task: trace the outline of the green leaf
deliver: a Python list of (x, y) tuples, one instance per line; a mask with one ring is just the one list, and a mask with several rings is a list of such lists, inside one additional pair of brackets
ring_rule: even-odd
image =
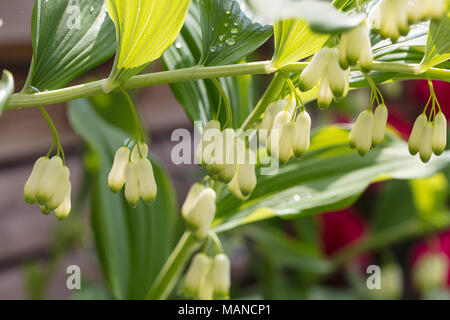
[(444, 174), (441, 173), (429, 178), (411, 180), (409, 183), (412, 193), (415, 206), (417, 209), (418, 214), (421, 220), (427, 224), (439, 228), (443, 228), (449, 224), (450, 218), (450, 213), (448, 209), (447, 201), (449, 194), (448, 181)]
[(424, 58), (421, 64), (421, 71), (424, 72), (430, 68), (436, 65), (449, 59), (450, 57), (450, 43), (449, 39), (450, 25), (450, 12), (446, 12), (448, 13), (438, 21), (431, 21), (428, 36), (426, 49)]
[(348, 130), (337, 126), (329, 126), (319, 131), (313, 136), (311, 151), (300, 160), (293, 160), (286, 165), (281, 167), (276, 175), (259, 176), (257, 185), (251, 197), (244, 203), (238, 201), (227, 191), (219, 198), (214, 229), (221, 232), (241, 225), (277, 216), (289, 218), (320, 213), (340, 209), (348, 206), (354, 202), (359, 196), (372, 182), (393, 179), (409, 179), (430, 176), (450, 164), (450, 152), (445, 153), (440, 157), (433, 158), (430, 163), (424, 164), (416, 157), (412, 157), (408, 151), (405, 143), (397, 138), (392, 137), (381, 146), (373, 150), (366, 157), (360, 157), (357, 152), (348, 147)]
[(362, 14), (346, 14), (335, 8), (332, 4), (325, 1), (309, 0), (296, 1), (288, 0), (249, 0), (250, 4), (257, 13), (272, 21), (277, 21), (294, 19), (298, 19), (306, 21), (314, 32), (321, 33), (337, 33), (345, 31), (355, 27), (361, 23), (366, 16)]
[(321, 49), (328, 39), (330, 35), (319, 34), (312, 31), (306, 21), (289, 19), (290, 20), (283, 20), (274, 24), (275, 51), (273, 59), (273, 63), (275, 67), (279, 68), (291, 63), (298, 61), (312, 55)]
[(106, 122), (94, 109), (89, 100), (76, 100), (71, 103), (69, 111), (69, 117), (73, 126), (99, 158), (100, 169), (95, 178), (91, 207), (91, 217), (98, 253), (106, 281), (114, 297), (121, 299), (140, 299), (144, 298), (157, 274), (170, 253), (174, 243), (176, 217), (175, 192), (171, 183), (164, 171), (155, 160), (151, 158), (158, 189), (158, 195), (155, 203), (149, 206), (141, 202), (135, 210), (128, 205), (122, 194), (113, 194), (109, 189), (107, 183), (108, 174), (112, 164), (115, 152), (122, 145), (129, 135)]
[(10, 96), (14, 91), (14, 80), (12, 75), (9, 71), (5, 70), (3, 70), (2, 77), (0, 81), (0, 117), (8, 101)]
[[(193, 81), (174, 83), (170, 85), (173, 92), (178, 101), (183, 107), (186, 113), (192, 122), (199, 121), (201, 125), (197, 124), (197, 128), (201, 131), (203, 126), (209, 121), (218, 110), (219, 100), (219, 96), (217, 88), (208, 80)], [(202, 52), (201, 18), (199, 8), (192, 6), (186, 18), (186, 22), (174, 45), (169, 48), (165, 53), (163, 57), (164, 67), (167, 71), (195, 66), (200, 59)], [(233, 123), (236, 128), (243, 122), (249, 113), (253, 104), (251, 91), (252, 85), (252, 79), (249, 75), (236, 77), (220, 78), (219, 82), (229, 98), (233, 111)], [(222, 124), (227, 121), (224, 103), (222, 101), (222, 110), (219, 118)]]
[(210, 66), (215, 65), (224, 65), (237, 62), (243, 59), (258, 48), (269, 39), (273, 31), (271, 26), (263, 26), (258, 23), (254, 23), (242, 12), (238, 3), (232, 0), (200, 0), (196, 2), (200, 10), (201, 16), (202, 40), (203, 44), (202, 51), (202, 56), (198, 64)]
[(118, 43), (115, 62), (109, 78), (104, 88), (107, 93), (128, 79), (142, 71), (148, 64), (160, 57), (175, 40), (182, 27), (190, 4), (190, 0), (107, 0), (108, 6), (108, 12), (116, 27), (116, 32)]
[(382, 188), (375, 204), (374, 205), (375, 209), (371, 225), (372, 232), (376, 234), (408, 223), (408, 221), (417, 220), (417, 211), (414, 205), (412, 193), (407, 181), (397, 180), (399, 181), (392, 181)]
[(72, 1), (36, 0), (32, 18), (32, 32), (33, 58), (27, 81), (24, 90), (30, 91), (34, 88), (41, 91), (61, 88), (82, 74), (107, 60), (113, 55), (116, 46), (114, 34), (114, 26), (106, 14), (106, 4), (103, 0), (81, 1), (72, 3)]

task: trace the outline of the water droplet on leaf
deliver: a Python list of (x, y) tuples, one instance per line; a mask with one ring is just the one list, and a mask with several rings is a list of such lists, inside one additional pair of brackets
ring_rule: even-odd
[(233, 38), (229, 38), (225, 40), (225, 43), (229, 46), (233, 46), (236, 42), (237, 41)]

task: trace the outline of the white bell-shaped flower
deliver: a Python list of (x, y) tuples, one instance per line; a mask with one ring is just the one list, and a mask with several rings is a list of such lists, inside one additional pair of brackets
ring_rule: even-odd
[(57, 186), (55, 192), (48, 201), (45, 205), (48, 211), (53, 211), (60, 206), (66, 197), (67, 194), (71, 188), (71, 184), (69, 179), (70, 177), (70, 172), (67, 167), (63, 167), (59, 169), (59, 178), (57, 182)]
[(310, 144), (311, 120), (309, 115), (306, 111), (302, 111), (297, 117), (296, 122), (296, 131), (293, 146), (293, 151), (296, 157), (300, 157), (309, 150)]
[(113, 165), (110, 172), (108, 176), (108, 185), (112, 192), (116, 193), (120, 191), (125, 183), (125, 170), (130, 158), (130, 150), (126, 147), (120, 147), (116, 152), (114, 159)]
[(385, 134), (387, 121), (388, 117), (388, 112), (387, 108), (385, 104), (380, 104), (376, 109), (374, 115), (374, 121), (372, 137), (372, 145), (375, 146), (382, 142), (384, 138)]
[(343, 70), (340, 65), (338, 55), (339, 57), (339, 52), (337, 48), (330, 49), (329, 58), (326, 75), (327, 75), (329, 87), (335, 98), (339, 98), (344, 96), (345, 91), (346, 87), (346, 83), (348, 82), (348, 74), (349, 70)]
[(419, 150), (420, 160), (421, 158), (422, 162), (426, 163), (430, 160), (432, 153), (432, 144), (433, 128), (433, 124), (430, 122), (428, 122), (423, 130), (423, 131), (422, 135), (420, 139)]
[(206, 255), (202, 253), (197, 253), (194, 257), (184, 279), (183, 288), (184, 294), (189, 297), (198, 297), (200, 287), (204, 278), (207, 277), (209, 272), (212, 265), (212, 260)]
[(228, 258), (225, 254), (219, 254), (214, 257), (212, 268), (212, 277), (214, 297), (216, 299), (229, 299), (230, 281), (231, 283), (230, 276), (230, 262)]
[(63, 168), (63, 164), (62, 159), (58, 156), (53, 156), (50, 160), (45, 169), (39, 186), (37, 192), (37, 202), (42, 205), (45, 205), (50, 199), (56, 191), (59, 178), (60, 178), (61, 170)]
[(202, 238), (206, 237), (209, 230), (211, 224), (214, 218), (216, 209), (216, 194), (214, 190), (210, 188), (206, 188), (202, 191), (201, 191), (197, 198), (192, 205), (191, 209), (186, 215), (185, 219), (188, 225), (195, 233), (198, 238)]
[(220, 129), (221, 127), (219, 122), (215, 120), (210, 120), (207, 124), (204, 129), (201, 139), (196, 150), (196, 158), (198, 162), (204, 165), (210, 164), (212, 159), (214, 156), (214, 150), (215, 142), (219, 139), (220, 133)]
[(423, 113), (415, 120), (412, 131), (409, 138), (408, 144), (408, 148), (411, 155), (416, 155), (419, 151), (419, 149), (423, 132), (427, 124), (427, 117), (425, 113)]
[(125, 197), (128, 203), (132, 207), (136, 207), (140, 200), (139, 183), (137, 170), (137, 166), (135, 162), (129, 162), (126, 167), (125, 176)]
[(69, 187), (67, 191), (66, 189), (66, 194), (64, 199), (63, 201), (58, 208), (55, 209), (55, 216), (60, 220), (67, 218), (71, 210), (71, 186), (69, 183)]
[(432, 148), (435, 155), (441, 155), (444, 151), (446, 147), (447, 137), (447, 122), (444, 114), (441, 111), (435, 116), (433, 124), (432, 144)]
[(280, 164), (283, 164), (287, 162), (292, 158), (293, 154), (293, 145), (296, 133), (296, 126), (294, 122), (290, 121), (283, 125), (280, 136), (279, 145), (278, 159)]
[(33, 204), (36, 202), (37, 192), (40, 185), (42, 181), (46, 167), (50, 161), (48, 157), (40, 157), (36, 162), (34, 166), (31, 174), (26, 183), (24, 187), (24, 194), (25, 202), (29, 204)]
[(350, 66), (355, 65), (359, 60), (361, 67), (365, 70), (370, 70), (372, 64), (373, 58), (370, 39), (370, 32), (367, 20), (364, 20), (360, 25), (342, 34), (339, 46), (339, 62), (342, 69), (346, 69)]
[(270, 155), (274, 154), (277, 159), (279, 157), (280, 143), (281, 135), (283, 127), (289, 122), (292, 116), (289, 112), (285, 111), (280, 111), (276, 116), (272, 128), (270, 132), (269, 140), (267, 142), (267, 150)]
[(324, 72), (328, 64), (329, 59), (329, 55), (331, 51), (331, 49), (327, 47), (324, 47), (316, 53), (313, 57), (311, 61), (301, 74), (299, 82), (299, 86), (300, 90), (304, 92), (309, 90), (313, 88), (318, 83)]
[(319, 107), (319, 108), (324, 109), (328, 108), (330, 105), (333, 99), (333, 93), (330, 88), (328, 81), (328, 80), (325, 76), (323, 79), (322, 77), (320, 84), (317, 99), (317, 103)]
[(366, 110), (361, 112), (356, 121), (354, 126), (351, 131), (349, 137), (350, 146), (356, 148), (361, 156), (364, 156), (370, 149), (372, 145), (372, 136), (374, 120), (374, 116), (371, 110)]
[(155, 200), (157, 193), (157, 185), (155, 179), (151, 162), (146, 158), (141, 158), (136, 163), (136, 173), (138, 177), (139, 190), (140, 196), (146, 203), (151, 204)]

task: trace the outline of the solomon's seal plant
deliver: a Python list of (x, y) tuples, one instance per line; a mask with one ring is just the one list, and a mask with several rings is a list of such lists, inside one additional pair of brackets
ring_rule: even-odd
[[(58, 132), (43, 106), (70, 101), (69, 117), (73, 126), (86, 142), (88, 155), (96, 160), (92, 170), (92, 223), (104, 275), (111, 293), (115, 298), (165, 299), (178, 294), (197, 299), (227, 299), (230, 295), (230, 261), (218, 235), (241, 226), (275, 217), (292, 218), (348, 207), (373, 181), (422, 178), (435, 174), (450, 164), (450, 155), (446, 151), (447, 123), (433, 85), (433, 80), (450, 81), (448, 35), (450, 28), (448, 0), (421, 1), (389, 0), (280, 1), (248, 0), (245, 7), (268, 25), (253, 21), (240, 9), (244, 1), (228, 0), (91, 0), (79, 1), (82, 23), (78, 30), (66, 25), (68, 0), (36, 0), (32, 18), (33, 58), (27, 81), (22, 91), (14, 93), (12, 74), (4, 70), (0, 85), (0, 112), (38, 106), (53, 133), (53, 143), (48, 153), (38, 159), (24, 188), (25, 202), (39, 205), (44, 214), (54, 213), (60, 219), (67, 217), (71, 209), (69, 172)], [(149, 148), (147, 136), (128, 90), (169, 83), (173, 93), (201, 135), (194, 157), (206, 176), (191, 187), (178, 216), (172, 184)], [(431, 97), (414, 124), (408, 144), (387, 124), (389, 106), (377, 85), (409, 79), (427, 79)], [(361, 88), (370, 88), (370, 97), (353, 125), (315, 126), (316, 113), (335, 102), (345, 104), (348, 93)], [(335, 270), (358, 254), (361, 248), (379, 247), (429, 229), (398, 228), (394, 237), (378, 236), (331, 259), (315, 257), (321, 267), (309, 271), (322, 276)], [(114, 63), (108, 78), (66, 86), (80, 75), (114, 56)], [(250, 61), (250, 55), (274, 35), (274, 57), (268, 61)], [(259, 75), (273, 75), (270, 83), (255, 104), (251, 98), (252, 80)], [(425, 290), (423, 268), (442, 263), (434, 259), (417, 267), (415, 281)], [(163, 60), (164, 72), (141, 73), (149, 64), (159, 58)], [(179, 216), (184, 220), (184, 232), (176, 245), (171, 245)], [(440, 220), (439, 227), (449, 226), (448, 220)], [(394, 283), (390, 293), (396, 296)]]

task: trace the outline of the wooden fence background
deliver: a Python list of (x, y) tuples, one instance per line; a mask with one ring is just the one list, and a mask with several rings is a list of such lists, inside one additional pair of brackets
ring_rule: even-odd
[[(48, 258), (53, 226), (57, 223), (55, 218), (41, 215), (38, 208), (26, 205), (23, 200), (23, 186), (37, 157), (46, 153), (52, 141), (52, 136), (44, 120), (36, 108), (5, 112), (0, 119), (0, 299), (24, 299), (28, 298), (25, 288), (24, 275), (24, 266), (31, 261), (38, 261), (45, 263)], [(190, 122), (172, 95), (168, 86), (159, 86), (142, 90), (138, 98), (138, 103), (142, 117), (153, 138), (151, 148), (169, 172), (177, 189), (180, 200), (184, 196), (193, 178), (199, 171), (194, 167), (178, 167), (172, 164), (170, 157), (171, 148), (170, 135), (174, 128), (191, 128)], [(19, 0), (9, 1), (1, 0), (0, 5), (0, 17), (3, 21), (3, 25), (0, 29), (0, 69), (7, 69), (14, 73), (17, 89), (21, 88), (25, 80), (32, 54), (30, 32), (30, 24), (33, 0)], [(87, 250), (74, 250), (57, 266), (57, 271), (48, 291), (47, 297), (53, 299), (67, 299), (73, 294), (66, 289), (66, 277), (65, 270), (68, 265), (75, 264), (80, 266), (85, 277), (95, 282), (102, 283), (102, 278), (95, 255), (95, 249), (92, 244)], [(62, 138), (63, 145), (67, 153), (67, 157), (75, 190), (79, 189), (83, 167), (80, 159), (81, 139), (71, 128), (66, 117), (66, 105), (48, 106), (49, 111)], [(107, 75), (110, 65), (106, 65), (88, 74), (101, 77)], [(86, 210), (86, 228), (88, 228), (88, 210)]]

